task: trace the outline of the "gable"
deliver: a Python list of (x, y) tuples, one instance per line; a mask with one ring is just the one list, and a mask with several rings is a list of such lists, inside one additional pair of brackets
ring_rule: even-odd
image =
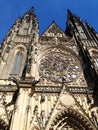
[(46, 30), (42, 35), (43, 36), (47, 36), (54, 37), (55, 36), (60, 37), (64, 37), (65, 35), (65, 34), (61, 28), (53, 21), (52, 23)]

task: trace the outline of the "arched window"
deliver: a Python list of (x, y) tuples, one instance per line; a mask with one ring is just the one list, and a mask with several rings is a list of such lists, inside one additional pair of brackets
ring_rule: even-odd
[(21, 51), (17, 52), (17, 53), (15, 57), (13, 65), (11, 70), (11, 74), (16, 75), (18, 75), (21, 67), (22, 58), (23, 56)]
[(29, 26), (29, 22), (27, 20), (24, 24), (23, 29), (23, 35), (27, 35), (28, 33)]

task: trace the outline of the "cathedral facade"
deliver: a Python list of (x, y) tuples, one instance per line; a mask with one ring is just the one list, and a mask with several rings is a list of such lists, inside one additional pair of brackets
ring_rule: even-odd
[(2, 43), (0, 47), (0, 130), (98, 130), (98, 91), (98, 36), (92, 26), (87, 22), (84, 24), (82, 20), (77, 16), (68, 10), (66, 26), (66, 30), (64, 31), (53, 21), (49, 27), (45, 30), (43, 34), (39, 35), (39, 29), (38, 20), (32, 7), (22, 18), (18, 18), (15, 23), (11, 28)]

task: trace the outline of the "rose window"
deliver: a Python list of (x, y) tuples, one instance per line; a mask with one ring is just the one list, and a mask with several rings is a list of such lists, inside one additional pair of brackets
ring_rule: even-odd
[(80, 74), (80, 66), (76, 58), (75, 58), (71, 55), (70, 54), (66, 54), (66, 55), (62, 53), (59, 53), (55, 52), (57, 53), (52, 53), (47, 55), (43, 57), (43, 60), (42, 58), (40, 62), (39, 69), (40, 75), (48, 80), (61, 82), (63, 77), (64, 81), (65, 79), (65, 82), (69, 82), (74, 80), (78, 78)]

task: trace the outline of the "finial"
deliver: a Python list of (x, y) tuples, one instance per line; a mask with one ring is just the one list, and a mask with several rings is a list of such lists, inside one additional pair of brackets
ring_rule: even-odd
[(72, 14), (72, 13), (68, 8), (67, 10), (68, 14)]
[(34, 7), (32, 6), (28, 12), (31, 14), (34, 14)]
[(67, 13), (69, 18), (73, 16), (74, 16), (72, 12), (68, 9), (67, 8)]
[(55, 23), (54, 19), (52, 22), (53, 23)]

